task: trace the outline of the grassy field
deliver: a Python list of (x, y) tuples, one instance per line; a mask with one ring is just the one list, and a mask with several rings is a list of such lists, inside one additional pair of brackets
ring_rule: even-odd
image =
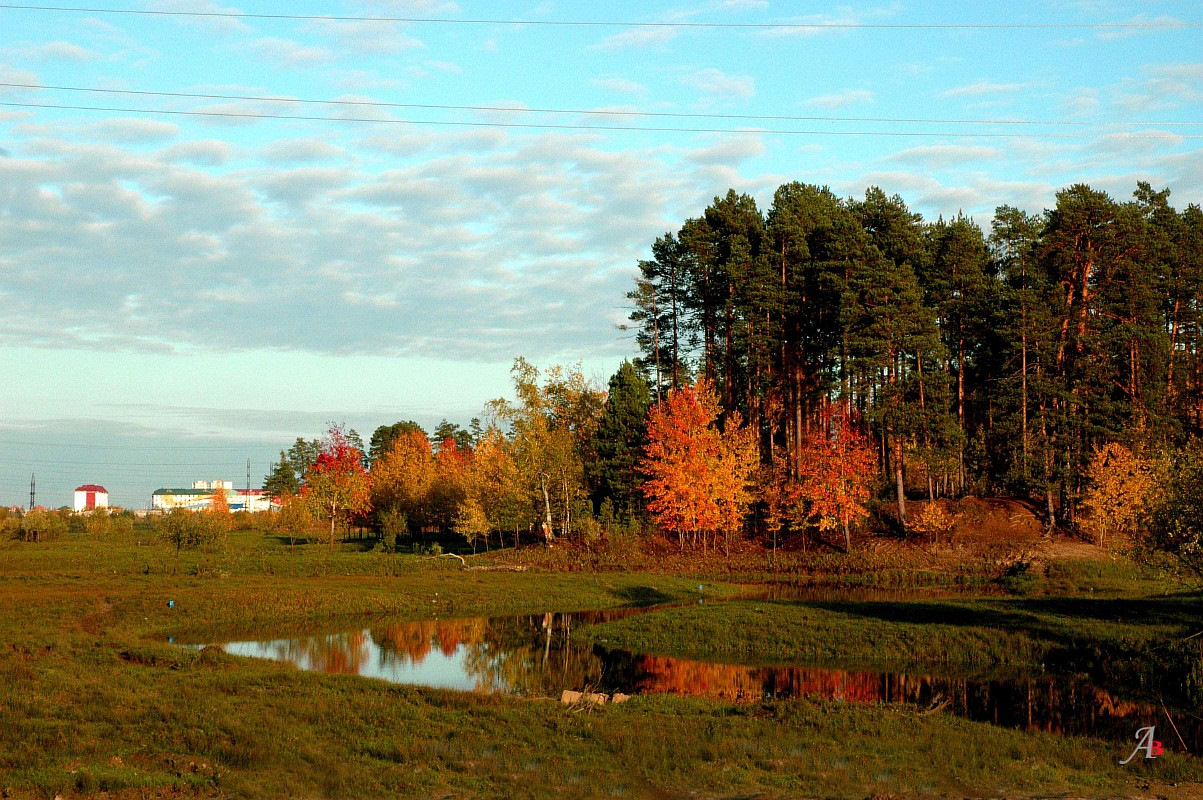
[[(121, 797), (584, 797), (1011, 796), (1199, 796), (1203, 772), (1196, 758), (1173, 755), (1119, 767), (1133, 744), (1017, 732), (911, 708), (806, 700), (744, 704), (651, 695), (588, 713), (549, 699), (520, 699), (395, 686), (353, 677), (299, 672), (278, 664), (175, 648), (163, 636), (218, 627), (284, 630), (337, 619), (426, 618), (595, 608), (696, 598), (697, 575), (605, 572), (464, 572), (457, 561), (368, 552), (369, 544), (289, 547), (288, 540), (255, 531), (234, 532), (225, 555), (174, 553), (139, 531), (118, 541), (74, 535), (49, 543), (0, 542), (0, 795), (11, 797), (98, 795)], [(992, 652), (991, 658), (1037, 659), (1043, 644), (1086, 633), (1105, 645), (1128, 639), (1134, 646), (1184, 630), (1185, 599), (1149, 597), (1149, 586), (1112, 573), (1093, 577), (1082, 570), (1050, 575), (1028, 597), (933, 601), (926, 620), (850, 607), (807, 608), (784, 600), (714, 604), (655, 613), (596, 628), (655, 648), (731, 658), (761, 650), (786, 661), (830, 641), (878, 640), (866, 653), (899, 647), (918, 654), (933, 636), (954, 652)], [(707, 596), (740, 593), (749, 587), (707, 582)], [(1090, 588), (1116, 602), (1148, 605), (1092, 606)], [(1132, 608), (1136, 615), (1115, 622), (1111, 611)], [(981, 632), (1001, 629), (1007, 638), (991, 642)], [(967, 625), (964, 616), (995, 615)]]

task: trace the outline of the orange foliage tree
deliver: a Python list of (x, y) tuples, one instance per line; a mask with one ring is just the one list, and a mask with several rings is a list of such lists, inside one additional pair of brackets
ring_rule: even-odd
[(442, 530), (452, 529), (459, 510), (468, 498), (468, 485), (473, 453), (471, 449), (461, 449), (453, 438), (447, 437), (439, 446), (433, 460), (433, 479), (428, 496), (428, 516)]
[(648, 417), (648, 442), (640, 469), (649, 477), (642, 489), (648, 500), (648, 509), (662, 529), (677, 535), (683, 549), (687, 534), (695, 541), (700, 533), (705, 549), (708, 535), (721, 530), (729, 540), (730, 533), (741, 526), (752, 499), (750, 480), (757, 463), (755, 431), (742, 427), (739, 415), (733, 413), (726, 421), (725, 432), (718, 429), (719, 401), (710, 385), (700, 380), (696, 387), (686, 387), (670, 392), (666, 399), (652, 408)]
[(363, 465), (363, 453), (350, 443), (341, 425), (332, 425), (322, 443), (322, 449), (315, 463), (306, 474), (302, 495), (308, 505), (330, 522), (329, 543), (333, 548), (337, 521), (368, 511), (372, 504), (368, 477)]
[(408, 430), (399, 434), (393, 441), (388, 450), (373, 463), (370, 474), (370, 490), (372, 507), (379, 513), (405, 514), (411, 530), (421, 530), (428, 504), (428, 497), (435, 477), (435, 465), (430, 442), (421, 431)]
[(839, 529), (843, 532), (846, 549), (851, 547), (850, 528), (868, 515), (867, 507), (876, 470), (876, 455), (869, 440), (843, 404), (827, 406), (820, 416), (820, 423), (803, 444), (797, 474), (790, 474), (785, 460), (780, 458), (762, 479), (762, 494), (766, 507), (766, 524), (774, 536), (787, 525), (794, 530), (816, 529), (822, 532)]

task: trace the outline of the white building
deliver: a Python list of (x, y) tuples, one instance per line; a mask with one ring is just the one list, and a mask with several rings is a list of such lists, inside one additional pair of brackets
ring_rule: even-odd
[(102, 486), (94, 484), (85, 484), (75, 489), (73, 506), (74, 512), (90, 511), (99, 508), (107, 508), (109, 503), (107, 490)]
[(195, 511), (210, 509), (215, 496), (219, 492), (223, 493), (230, 511), (244, 511), (257, 512), (271, 510), (271, 498), (263, 490), (234, 489), (233, 482), (220, 480), (208, 481), (195, 481), (190, 489), (161, 488), (152, 493), (152, 510), (169, 511), (176, 508), (182, 508)]

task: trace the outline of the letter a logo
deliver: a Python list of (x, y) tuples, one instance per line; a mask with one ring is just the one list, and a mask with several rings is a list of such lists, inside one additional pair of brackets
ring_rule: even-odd
[(1155, 726), (1150, 726), (1139, 729), (1134, 736), (1138, 740), (1138, 744), (1128, 758), (1120, 762), (1121, 765), (1125, 765), (1135, 758), (1137, 753), (1144, 749), (1146, 759), (1154, 758), (1164, 753), (1162, 742), (1154, 740), (1155, 730)]

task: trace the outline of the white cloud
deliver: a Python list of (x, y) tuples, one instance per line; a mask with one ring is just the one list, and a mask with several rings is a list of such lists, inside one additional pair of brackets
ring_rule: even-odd
[(663, 45), (677, 37), (679, 31), (675, 28), (665, 27), (640, 27), (620, 32), (607, 37), (593, 46), (594, 49), (605, 50), (640, 49), (656, 46)]
[(339, 51), (373, 55), (392, 55), (406, 51), (424, 48), (425, 43), (405, 33), (405, 25), (398, 23), (355, 20), (323, 20), (312, 22), (312, 28), (316, 33), (334, 38), (339, 44)]
[(255, 41), (251, 46), (256, 55), (283, 68), (304, 68), (316, 66), (334, 60), (334, 55), (325, 49), (301, 44), (292, 40), (270, 37), (265, 37)]
[(95, 51), (70, 42), (62, 41), (54, 41), (40, 44), (35, 44), (26, 42), (11, 45), (3, 51), (14, 62), (30, 61), (53, 61), (81, 63), (95, 61), (101, 58), (100, 54)]
[(345, 158), (347, 154), (346, 150), (325, 140), (316, 138), (304, 138), (300, 139), (285, 139), (274, 142), (266, 147), (262, 155), (266, 161), (274, 163), (296, 163), (325, 161)]
[(1034, 84), (1013, 82), (1009, 83), (985, 81), (980, 81), (973, 83), (941, 91), (938, 96), (945, 99), (960, 98), (975, 98), (999, 95), (1015, 94), (1033, 88)]
[(141, 117), (129, 117), (106, 120), (86, 126), (83, 131), (85, 136), (110, 142), (142, 143), (155, 142), (176, 137), (181, 132), (177, 124)]
[(991, 147), (955, 145), (932, 145), (909, 148), (891, 156), (890, 160), (906, 163), (920, 164), (936, 170), (952, 166), (968, 164), (999, 159), (1003, 156), (1003, 152)]
[(804, 101), (807, 106), (833, 110), (861, 104), (872, 103), (875, 98), (874, 92), (866, 89), (851, 89), (842, 92), (818, 96)]
[(208, 14), (213, 16), (185, 16), (173, 17), (178, 24), (199, 27), (218, 33), (230, 34), (249, 30), (248, 26), (235, 17), (222, 15), (242, 13), (239, 8), (222, 6), (209, 0), (149, 0), (147, 6), (152, 10), (177, 13), (182, 12), (194, 14)]
[(836, 8), (832, 12), (792, 17), (782, 21), (788, 26), (771, 28), (764, 31), (763, 35), (771, 37), (809, 37), (840, 32), (846, 32), (849, 27), (879, 22), (897, 15), (901, 9), (901, 3), (894, 3), (888, 6), (864, 9), (856, 9), (846, 6)]
[(753, 135), (725, 137), (710, 146), (697, 150), (691, 151), (688, 156), (689, 160), (697, 164), (735, 166), (747, 160), (765, 155), (766, 150), (763, 140), (760, 136)]
[(604, 90), (621, 94), (636, 95), (645, 95), (649, 91), (645, 85), (629, 79), (617, 77), (600, 77), (590, 79), (590, 85)]
[(748, 99), (755, 95), (755, 78), (748, 76), (739, 76), (729, 75), (715, 68), (706, 68), (687, 75), (681, 78), (681, 83), (699, 90), (707, 95), (730, 96)]

